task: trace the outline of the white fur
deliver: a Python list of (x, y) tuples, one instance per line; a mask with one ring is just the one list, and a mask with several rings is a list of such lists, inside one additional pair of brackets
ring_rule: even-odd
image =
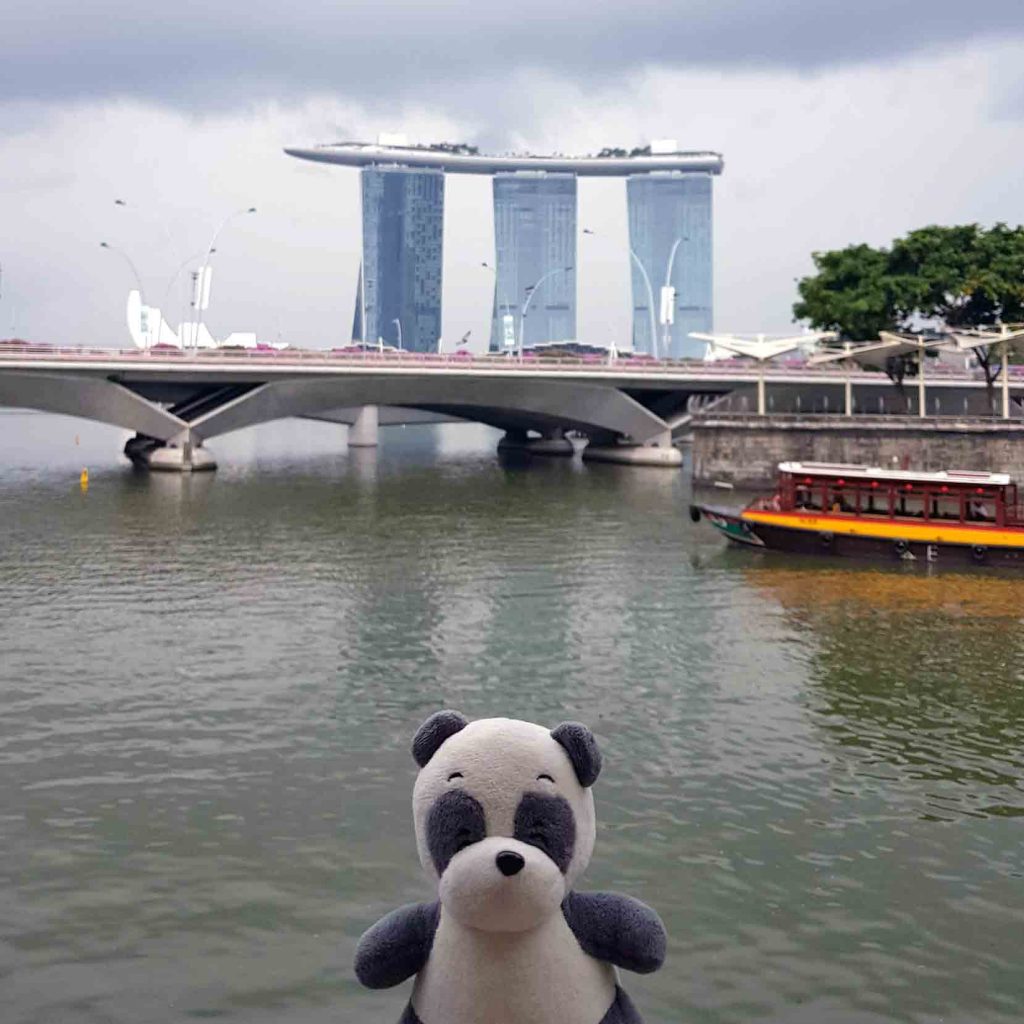
[[(515, 810), (523, 793), (529, 791), (561, 795), (570, 803), (576, 822), (576, 840), (574, 854), (565, 878), (568, 888), (591, 860), (596, 830), (593, 791), (580, 785), (568, 755), (544, 727), (522, 721), (498, 718), (474, 721), (446, 740), (418, 775), (413, 791), (413, 808), (418, 850), (424, 868), (437, 877), (427, 846), (426, 817), (435, 800), (448, 789), (459, 787), (477, 799), (485, 810), (488, 836), (512, 836)], [(554, 784), (536, 778), (542, 772), (555, 778)], [(448, 782), (448, 776), (457, 770), (465, 777)]]
[[(474, 844), (455, 855), (440, 881), (439, 898), (445, 910), (463, 926), (490, 932), (520, 932), (537, 927), (548, 917), (557, 912), (567, 893), (564, 877), (554, 862), (538, 849), (514, 839), (495, 836)], [(503, 851), (518, 853), (525, 859), (525, 866), (519, 873), (507, 878), (496, 869), (496, 856)]]
[(539, 926), (527, 932), (486, 932), (465, 927), (443, 912), (427, 966), (417, 976), (411, 1003), (422, 1024), (599, 1024), (615, 999), (615, 971), (611, 966), (585, 955), (561, 913), (552, 914)]
[[(419, 855), (424, 867), (437, 877), (427, 846), (426, 819), (435, 800), (450, 788), (462, 788), (481, 804), (485, 812), (487, 838), (454, 855), (440, 879), (441, 918), (428, 962), (417, 978), (412, 997), (413, 1008), (424, 1024), (597, 1024), (609, 1009), (615, 997), (615, 969), (585, 954), (561, 913), (560, 903), (591, 858), (595, 835), (595, 812), (591, 790), (581, 786), (566, 752), (544, 727), (507, 718), (474, 721), (445, 741), (418, 776), (412, 797)], [(573, 856), (566, 875), (539, 849), (512, 838), (515, 809), (525, 792), (555, 793), (566, 799), (574, 812), (576, 833)], [(526, 866), (509, 878), (496, 869), (496, 855), (506, 850), (521, 854)], [(537, 779), (540, 774), (551, 775), (555, 782)], [(448, 781), (454, 771), (463, 777)]]

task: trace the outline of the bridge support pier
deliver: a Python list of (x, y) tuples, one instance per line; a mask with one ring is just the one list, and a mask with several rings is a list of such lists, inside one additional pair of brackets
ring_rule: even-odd
[(376, 447), (378, 443), (379, 418), (377, 405), (367, 405), (360, 409), (348, 432), (348, 447)]
[(530, 438), (525, 430), (508, 430), (498, 444), (497, 449), (499, 453), (514, 451), (535, 455), (564, 456), (572, 457), (575, 453), (575, 448), (571, 441), (565, 437), (564, 428), (554, 428), (539, 438)]
[(216, 469), (216, 462), (213, 456), (200, 444), (192, 440), (184, 440), (172, 443), (165, 443), (142, 434), (138, 434), (126, 443), (124, 453), (135, 465), (153, 471), (186, 473), (200, 471), (211, 471)]
[(671, 444), (671, 435), (668, 431), (664, 437), (649, 445), (630, 444), (626, 442), (590, 444), (584, 449), (582, 457), (587, 461), (608, 462), (631, 465), (670, 468), (677, 468), (682, 465), (682, 452)]

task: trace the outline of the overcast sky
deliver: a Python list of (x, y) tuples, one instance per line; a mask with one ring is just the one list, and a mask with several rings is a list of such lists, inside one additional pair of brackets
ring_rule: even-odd
[[(185, 273), (170, 287), (177, 266), (205, 247), (216, 224), (235, 208), (256, 205), (259, 213), (235, 220), (218, 245), (209, 322), (217, 335), (241, 329), (311, 347), (337, 344), (350, 333), (359, 247), (358, 171), (296, 162), (281, 147), (403, 132), (415, 141), (460, 140), (488, 148), (576, 153), (673, 136), (684, 148), (721, 150), (727, 166), (715, 186), (715, 321), (721, 331), (787, 330), (797, 277), (811, 271), (810, 252), (860, 241), (883, 243), (913, 227), (936, 222), (1024, 222), (1024, 3), (1014, 0), (640, 0), (410, 3), (240, 0), (193, 5), (97, 0), (86, 4), (6, 0), (0, 13), (0, 333), (59, 343), (120, 344), (127, 340), (123, 302), (134, 277), (124, 260), (99, 248), (100, 240), (122, 249), (140, 270), (149, 303), (166, 304), (173, 323), (183, 307)], [(624, 182), (583, 180), (580, 189), (580, 251), (579, 336), (596, 343), (629, 337)], [(479, 346), (486, 343), (493, 279), (478, 264), (494, 257), (488, 180), (453, 175), (447, 183), (444, 333), (452, 342), (469, 330)]]

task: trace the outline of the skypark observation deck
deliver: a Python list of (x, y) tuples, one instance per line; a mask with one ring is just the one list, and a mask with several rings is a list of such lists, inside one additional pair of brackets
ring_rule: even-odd
[[(767, 381), (771, 396), (801, 395), (805, 412), (820, 407), (823, 397), (841, 414), (845, 395), (853, 413), (892, 411), (893, 385), (884, 374), (846, 368), (665, 361), (630, 358), (525, 358), (312, 350), (115, 350), (60, 348), (0, 342), (0, 406), (28, 408), (92, 419), (137, 432), (125, 451), (135, 461), (153, 468), (192, 470), (215, 465), (203, 442), (227, 432), (290, 416), (353, 424), (349, 443), (376, 443), (377, 408), (382, 408), (382, 422), (422, 422), (443, 417), (484, 423), (505, 431), (510, 444), (568, 453), (564, 432), (573, 431), (590, 439), (585, 456), (656, 465), (679, 465), (679, 453), (672, 440), (688, 429), (692, 416), (734, 396), (753, 396)], [(942, 373), (928, 379), (928, 412), (938, 399), (940, 412), (952, 418), (985, 401), (986, 382), (967, 373)], [(1008, 387), (1015, 404), (1024, 398), (1024, 379), (1014, 376)], [(362, 410), (374, 407), (371, 425)]]
[(702, 151), (628, 155), (583, 155), (483, 154), (459, 147), (397, 146), (357, 142), (344, 142), (307, 148), (292, 147), (284, 149), (287, 154), (301, 159), (355, 167), (396, 166), (438, 170), (446, 173), (490, 175), (531, 171), (589, 176), (622, 177), (640, 173), (666, 172), (722, 174), (724, 164), (722, 154)]

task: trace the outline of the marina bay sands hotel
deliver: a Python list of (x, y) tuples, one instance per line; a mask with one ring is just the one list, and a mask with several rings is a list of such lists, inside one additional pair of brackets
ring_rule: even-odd
[(469, 145), (409, 145), (401, 137), (382, 137), (378, 144), (346, 143), (285, 151), (302, 159), (361, 168), (362, 255), (353, 325), (353, 340), (383, 341), (413, 351), (436, 351), (441, 332), (444, 196), (446, 174), (483, 174), (492, 176), (496, 254), (490, 350), (495, 352), (577, 339), (577, 178), (589, 176), (626, 177), (629, 237), (623, 256), (632, 272), (632, 343), (634, 351), (674, 358), (699, 354), (703, 347), (688, 338), (689, 332), (712, 330), (712, 176), (722, 173), (723, 161), (718, 153), (680, 151), (672, 139), (632, 150), (606, 149), (593, 156), (485, 155)]

